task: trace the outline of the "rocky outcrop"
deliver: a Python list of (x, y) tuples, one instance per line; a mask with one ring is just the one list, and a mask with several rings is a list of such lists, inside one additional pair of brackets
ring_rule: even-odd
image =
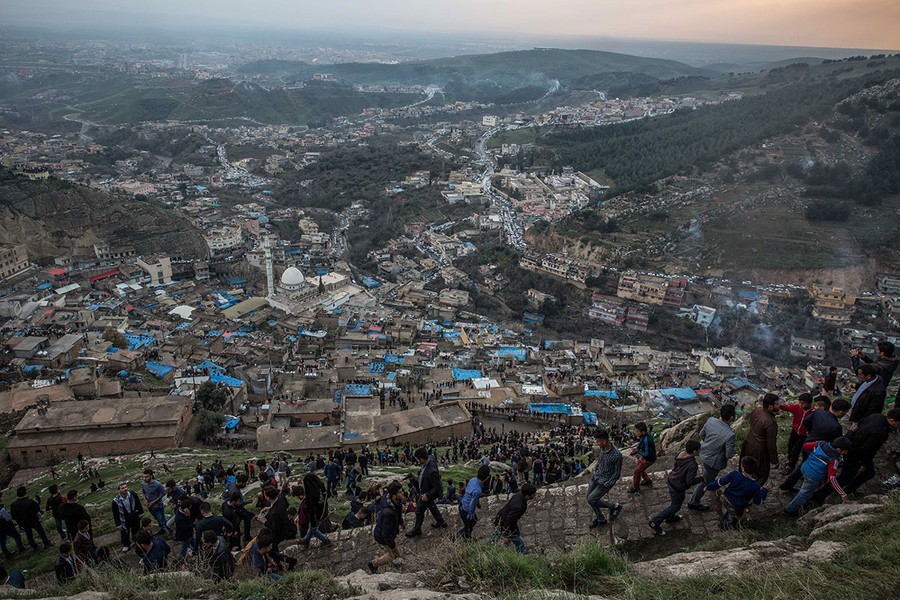
[(657, 446), (659, 454), (676, 456), (682, 450), (686, 441), (690, 439), (694, 439), (699, 440), (699, 433), (706, 421), (709, 415), (704, 413), (688, 418), (674, 426), (666, 429), (661, 433)]
[(799, 520), (799, 525), (812, 529), (810, 537), (816, 539), (870, 520), (889, 502), (887, 496), (869, 496), (860, 501), (849, 504), (826, 505), (810, 511)]
[(93, 255), (93, 243), (101, 241), (114, 245), (129, 245), (134, 247), (137, 253), (147, 255), (159, 252), (172, 256), (202, 257), (207, 255), (206, 245), (200, 233), (189, 220), (170, 210), (157, 205), (150, 201), (136, 201), (52, 178), (44, 181), (31, 181), (0, 171), (0, 243), (24, 242), (31, 260), (67, 255)]
[(809, 562), (826, 562), (834, 560), (846, 549), (846, 544), (819, 540), (815, 541), (809, 546), (804, 538), (793, 536), (781, 540), (753, 543), (746, 547), (730, 550), (707, 552), (688, 552), (676, 554), (660, 559), (638, 563), (639, 571), (648, 575), (679, 578), (697, 576), (714, 573), (720, 575), (735, 575), (746, 572), (757, 572), (788, 566), (795, 566)]

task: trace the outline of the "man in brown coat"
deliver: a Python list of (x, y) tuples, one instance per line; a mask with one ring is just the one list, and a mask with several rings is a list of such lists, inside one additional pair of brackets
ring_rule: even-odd
[(777, 423), (774, 416), (778, 411), (779, 397), (774, 394), (766, 394), (763, 399), (761, 405), (753, 410), (749, 418), (749, 429), (741, 451), (740, 457), (751, 456), (757, 460), (756, 480), (761, 485), (765, 484), (768, 478), (772, 467), (777, 468), (779, 461), (777, 449)]

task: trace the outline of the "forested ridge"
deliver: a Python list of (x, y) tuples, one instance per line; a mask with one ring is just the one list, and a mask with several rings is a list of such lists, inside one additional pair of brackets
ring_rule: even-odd
[(614, 126), (569, 129), (549, 135), (544, 142), (555, 149), (563, 163), (582, 171), (602, 169), (615, 180), (614, 194), (637, 189), (665, 177), (688, 171), (696, 167), (703, 169), (728, 153), (790, 130), (814, 118), (828, 114), (838, 102), (864, 88), (900, 75), (900, 71), (888, 71), (842, 81), (819, 81), (785, 86), (770, 90), (765, 94), (695, 109), (680, 109), (671, 114)]

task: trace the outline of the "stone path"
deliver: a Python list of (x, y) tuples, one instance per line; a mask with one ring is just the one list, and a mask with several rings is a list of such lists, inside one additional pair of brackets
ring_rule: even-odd
[[(586, 502), (587, 478), (578, 478), (560, 485), (540, 488), (519, 525), (530, 553), (542, 553), (570, 549), (591, 539), (608, 546), (625, 542), (655, 537), (647, 522), (670, 502), (665, 480), (668, 471), (650, 473), (655, 485), (643, 487), (639, 494), (629, 495), (630, 477), (623, 477), (608, 495), (608, 499), (623, 504), (624, 509), (616, 523), (591, 530), (587, 527), (593, 519), (593, 512)], [(340, 576), (361, 568), (380, 552), (372, 537), (372, 526), (353, 530), (336, 532), (328, 536), (336, 543), (328, 548), (320, 548), (315, 541), (309, 549), (290, 545), (286, 550), (312, 568), (322, 568)], [(440, 507), (449, 526), (445, 529), (430, 529), (432, 517), (427, 513), (422, 537), (411, 540), (400, 534), (398, 544), (403, 558), (401, 570), (418, 570), (438, 565), (455, 544), (449, 536), (461, 526), (457, 506)], [(703, 500), (714, 508), (704, 513), (688, 510), (685, 504), (681, 513), (685, 520), (673, 525), (662, 525), (667, 530), (690, 530), (692, 534), (711, 538), (719, 533), (715, 494), (707, 493)], [(506, 495), (483, 498), (474, 537), (483, 540), (491, 535), (493, 518), (506, 501)], [(761, 508), (751, 509), (745, 517), (750, 520), (779, 512), (790, 498), (775, 490)], [(413, 514), (405, 515), (406, 528), (412, 527)], [(631, 471), (626, 458), (623, 474)], [(334, 520), (344, 515), (333, 515)]]

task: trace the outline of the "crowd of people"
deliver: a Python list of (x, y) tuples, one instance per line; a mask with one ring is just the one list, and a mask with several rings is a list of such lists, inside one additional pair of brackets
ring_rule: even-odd
[[(635, 460), (627, 493), (635, 496), (654, 481), (648, 472), (658, 458), (652, 427), (641, 421), (631, 426), (604, 424), (596, 428), (561, 424), (542, 434), (478, 427), (470, 438), (451, 438), (425, 447), (338, 449), (297, 459), (292, 465), (286, 454), (240, 464), (198, 463), (190, 479), (160, 481), (152, 468), (144, 469), (139, 488), (131, 490), (128, 482), (119, 483), (108, 506), (120, 538), (122, 557), (95, 543), (91, 517), (74, 488), (63, 495), (57, 485), (51, 485), (44, 509), (51, 514), (61, 542), (54, 572), (60, 584), (73, 580), (85, 569), (135, 553), (145, 574), (165, 570), (177, 562), (218, 581), (232, 579), (239, 564), (273, 581), (298, 565), (298, 559), (283, 552), (286, 544), (329, 546), (331, 531), (372, 526), (372, 538), (383, 550), (367, 564), (372, 573), (399, 557), (398, 539), (406, 514), (414, 515), (406, 539), (421, 537), (428, 512), (435, 530), (451, 527), (438, 505), (454, 505), (460, 524), (452, 534), (461, 539), (471, 538), (480, 520), (482, 496), (505, 496), (505, 504), (493, 517), (491, 539), (524, 553), (527, 547), (519, 526), (540, 486), (560, 483), (585, 471), (593, 459), (585, 500), (595, 516), (586, 527), (593, 530), (613, 522), (629, 507), (608, 497), (622, 478), (623, 454), (619, 448), (630, 447)], [(821, 395), (801, 394), (794, 403), (785, 403), (775, 394), (766, 394), (746, 416), (749, 429), (740, 450), (732, 427), (738, 414), (734, 404), (722, 404), (717, 415), (706, 419), (697, 439), (684, 441), (665, 480), (670, 502), (648, 521), (656, 535), (666, 535), (663, 525), (677, 523), (685, 501), (689, 510), (704, 512), (713, 508), (702, 501), (708, 493), (719, 491), (720, 529), (734, 528), (750, 506), (763, 504), (774, 487), (773, 475), (780, 470), (784, 477), (778, 488), (793, 496), (783, 511), (790, 517), (836, 493), (843, 502), (876, 474), (875, 457), (900, 424), (900, 406), (883, 412), (894, 347), (879, 343), (879, 360), (866, 362), (858, 352), (853, 355), (859, 382), (849, 399), (837, 395), (826, 379)], [(9, 559), (8, 539), (12, 539), (19, 552), (52, 545), (41, 523), (42, 501), (20, 485), (8, 510), (0, 498), (0, 549)], [(477, 463), (477, 473), (465, 481), (443, 481), (441, 469), (465, 461)], [(374, 466), (414, 466), (416, 470), (408, 476), (387, 481), (369, 474)], [(790, 415), (790, 436), (783, 461), (777, 449), (778, 414)], [(332, 522), (330, 504), (338, 498), (349, 500), (349, 510), (338, 523)], [(0, 571), (8, 586), (21, 581), (21, 573)], [(256, 479), (260, 490), (251, 496), (247, 486)], [(722, 474), (737, 453), (737, 468)], [(81, 471), (89, 469), (79, 455)]]

